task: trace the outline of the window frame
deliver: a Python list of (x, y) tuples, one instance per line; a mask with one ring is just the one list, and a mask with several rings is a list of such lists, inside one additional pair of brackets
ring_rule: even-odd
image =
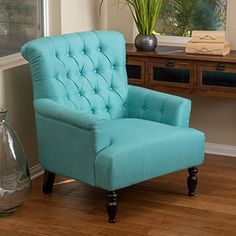
[[(160, 45), (167, 46), (186, 46), (186, 44), (189, 40), (190, 42), (191, 37), (172, 36), (166, 35), (167, 36), (162, 35), (157, 35), (158, 44)], [(233, 22), (233, 21), (230, 19), (234, 17), (230, 15), (233, 13), (229, 10), (231, 9), (230, 7), (233, 0), (227, 0), (227, 8), (226, 25), (226, 37), (229, 41), (229, 24)]]
[[(41, 8), (40, 9), (38, 12), (37, 17), (40, 29), (39, 32), (40, 32), (38, 36), (48, 36), (49, 34), (49, 27), (48, 4), (48, 0), (37, 0), (37, 7)], [(0, 70), (4, 70), (8, 69), (21, 65), (27, 64), (27, 61), (21, 56), (20, 52), (12, 54), (6, 56), (0, 57)]]

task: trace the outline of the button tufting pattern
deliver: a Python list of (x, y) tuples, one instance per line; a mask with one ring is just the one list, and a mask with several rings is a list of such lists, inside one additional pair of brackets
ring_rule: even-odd
[[(33, 63), (42, 63), (32, 67), (33, 68), (43, 67), (37, 77), (37, 83), (42, 85), (35, 88), (35, 98), (49, 98), (60, 102), (69, 107), (79, 109), (83, 112), (90, 112), (94, 113), (94, 107), (96, 107), (96, 114), (102, 118), (109, 119), (121, 118), (127, 116), (127, 110), (123, 103), (127, 100), (128, 87), (127, 85), (125, 49), (124, 39), (121, 33), (104, 31), (86, 32), (76, 33), (59, 36), (47, 37), (36, 40), (41, 42), (34, 46), (38, 49), (34, 51), (40, 53), (40, 61), (31, 59)], [(37, 53), (35, 53), (34, 57), (39, 58)], [(50, 61), (50, 65), (43, 64)], [(38, 73), (38, 69), (34, 69)], [(113, 109), (110, 109), (111, 105)]]

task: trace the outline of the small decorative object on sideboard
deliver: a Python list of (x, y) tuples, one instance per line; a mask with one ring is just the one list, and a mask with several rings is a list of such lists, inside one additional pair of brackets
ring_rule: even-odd
[(215, 55), (224, 56), (230, 53), (230, 46), (229, 42), (225, 40), (225, 31), (193, 31), (192, 33), (192, 37), (191, 41), (188, 42), (186, 46), (186, 53), (200, 54)]
[(18, 207), (22, 205), (29, 196), (31, 189), (31, 182), (30, 175), (27, 162), (23, 148), (21, 143), (15, 131), (11, 128), (9, 124), (6, 120), (7, 109), (0, 109), (0, 216), (8, 215), (14, 212)]

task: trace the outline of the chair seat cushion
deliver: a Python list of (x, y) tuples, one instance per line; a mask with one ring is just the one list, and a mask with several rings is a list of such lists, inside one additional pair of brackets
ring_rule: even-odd
[(95, 164), (95, 186), (111, 191), (126, 187), (130, 185), (172, 172), (201, 164), (204, 158), (205, 142), (204, 134), (201, 132), (191, 128), (184, 128), (176, 127), (156, 122), (146, 120), (126, 118), (127, 119), (121, 119), (113, 120), (104, 124), (102, 128), (109, 134), (111, 142), (110, 146), (99, 152), (96, 157)]

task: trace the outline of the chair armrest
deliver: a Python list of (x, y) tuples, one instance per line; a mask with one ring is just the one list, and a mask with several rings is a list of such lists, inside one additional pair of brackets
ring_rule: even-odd
[(82, 113), (77, 110), (70, 108), (68, 108), (59, 104), (48, 99), (39, 99), (34, 102), (34, 104), (36, 113), (42, 116), (46, 117), (60, 121), (65, 122), (74, 126), (84, 129), (92, 130), (95, 126), (105, 122), (105, 120), (101, 119), (96, 116), (92, 114), (86, 113)]
[[(92, 114), (86, 113), (82, 113), (77, 110), (63, 106), (51, 100), (47, 99), (39, 99), (34, 101), (34, 105), (36, 113), (36, 118), (41, 116), (41, 119), (47, 119), (47, 122), (50, 122), (50, 127), (52, 127), (59, 130), (62, 126), (69, 125), (76, 128), (78, 133), (85, 133), (83, 132), (91, 133), (92, 137), (92, 142), (95, 147), (95, 151), (96, 153), (106, 147), (110, 145), (110, 140), (109, 136), (103, 129), (101, 124), (105, 123), (107, 121), (96, 116)], [(39, 126), (39, 120), (36, 125)], [(42, 126), (42, 122), (40, 122), (40, 126)], [(69, 128), (68, 131), (69, 133)]]
[(191, 106), (191, 101), (187, 99), (180, 97), (159, 92), (135, 86), (129, 86), (128, 99), (128, 116), (131, 118), (140, 118), (154, 121), (164, 123), (175, 126), (184, 127), (189, 127), (189, 122)]

